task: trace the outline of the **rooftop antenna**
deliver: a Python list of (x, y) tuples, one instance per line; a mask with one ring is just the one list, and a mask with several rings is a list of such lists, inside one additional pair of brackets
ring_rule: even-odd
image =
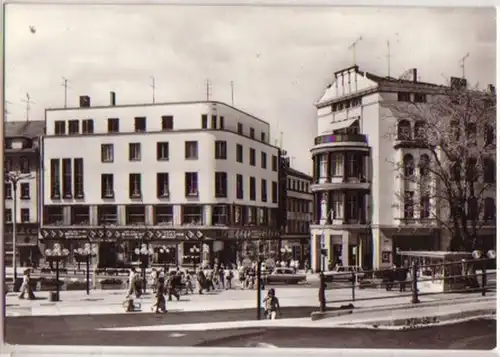
[(62, 82), (61, 86), (64, 87), (64, 108), (67, 108), (67, 103), (68, 85), (68, 79), (64, 77), (62, 77), (63, 83)]
[(352, 50), (353, 60), (353, 65), (356, 65), (356, 47), (358, 43), (362, 40), (362, 36), (361, 36), (355, 40), (348, 48), (350, 50)]
[(36, 103), (31, 100), (29, 93), (26, 93), (26, 99), (22, 99), (22, 102), (26, 103), (26, 121), (29, 121), (29, 116), (31, 108), (31, 104), (35, 104)]
[(283, 146), (283, 133), (284, 132), (280, 131), (279, 147), (280, 148), (284, 147)]
[(210, 90), (211, 92), (211, 83), (209, 79), (207, 79), (206, 82), (206, 101), (210, 101), (210, 97), (211, 95)]
[(460, 66), (462, 70), (462, 78), (466, 79), (465, 78), (465, 63), (466, 59), (470, 56), (470, 53), (467, 53), (465, 56), (460, 59)]
[(153, 76), (151, 76), (151, 83), (150, 87), (152, 88), (152, 102), (154, 105), (155, 101), (156, 88), (155, 77)]
[(232, 81), (230, 82), (231, 86), (231, 101), (233, 108), (234, 106), (234, 82)]
[(388, 74), (388, 78), (390, 78), (391, 62), (390, 42), (388, 39), (387, 41), (387, 58)]

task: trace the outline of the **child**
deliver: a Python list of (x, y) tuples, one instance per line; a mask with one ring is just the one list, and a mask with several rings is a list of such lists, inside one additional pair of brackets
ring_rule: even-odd
[(265, 315), (267, 318), (272, 320), (276, 319), (277, 315), (280, 311), (280, 307), (278, 298), (275, 295), (275, 291), (274, 289), (270, 289), (268, 293), (268, 296), (264, 299), (263, 304), (264, 302)]

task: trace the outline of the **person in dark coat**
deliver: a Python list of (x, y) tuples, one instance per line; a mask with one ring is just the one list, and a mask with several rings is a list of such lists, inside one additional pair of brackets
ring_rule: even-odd
[(155, 305), (154, 303), (153, 308), (155, 311), (155, 313), (163, 313), (167, 312), (166, 307), (165, 293), (166, 293), (165, 289), (164, 278), (159, 278), (156, 287), (155, 295), (156, 299)]
[(177, 289), (177, 283), (178, 279), (177, 278), (177, 274), (173, 273), (175, 274), (170, 275), (169, 279), (168, 280), (168, 301), (172, 301), (172, 296), (175, 296), (179, 302), (180, 298), (180, 295)]

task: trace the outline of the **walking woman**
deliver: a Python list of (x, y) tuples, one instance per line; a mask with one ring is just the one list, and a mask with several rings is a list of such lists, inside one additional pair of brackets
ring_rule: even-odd
[(167, 312), (166, 308), (165, 289), (165, 283), (164, 278), (160, 277), (158, 280), (155, 291), (155, 296), (156, 298), (155, 303), (152, 307), (152, 311), (153, 310), (157, 313), (163, 313)]

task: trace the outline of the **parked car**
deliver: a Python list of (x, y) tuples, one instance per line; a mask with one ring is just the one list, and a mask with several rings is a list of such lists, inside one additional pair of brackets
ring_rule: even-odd
[(336, 266), (333, 271), (324, 272), (326, 282), (352, 282), (352, 274), (354, 273), (358, 282), (363, 279), (365, 275), (362, 268), (358, 266)]
[(267, 276), (267, 283), (270, 284), (280, 283), (285, 284), (297, 284), (301, 282), (306, 282), (306, 274), (298, 274), (294, 273), (294, 268), (279, 268), (273, 269), (273, 272)]

